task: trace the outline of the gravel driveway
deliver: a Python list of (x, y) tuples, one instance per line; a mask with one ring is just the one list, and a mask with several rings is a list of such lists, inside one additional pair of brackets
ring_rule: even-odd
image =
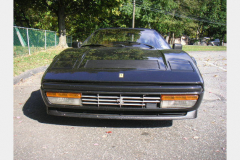
[(23, 159), (55, 159), (59, 160), (64, 159), (108, 159), (112, 159), (116, 160), (121, 159), (127, 160), (138, 159), (155, 159), (172, 160), (181, 159), (192, 160), (205, 159), (217, 160), (226, 159), (226, 80), (227, 66), (226, 51), (208, 52), (189, 52), (196, 60), (205, 82), (205, 93), (203, 102), (199, 109), (198, 116), (196, 119), (186, 120), (164, 121), (140, 121), (106, 120), (83, 119), (51, 116), (47, 115), (45, 111), (45, 106), (42, 100), (39, 89), (41, 79), (43, 72), (37, 74), (14, 85), (14, 146), (14, 159), (18, 160)]

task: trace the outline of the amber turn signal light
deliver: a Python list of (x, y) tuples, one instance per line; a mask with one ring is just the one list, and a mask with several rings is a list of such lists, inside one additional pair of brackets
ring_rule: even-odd
[(168, 101), (177, 100), (198, 100), (198, 95), (161, 95), (161, 99), (164, 100)]
[(70, 93), (56, 92), (46, 92), (46, 96), (49, 97), (53, 97), (68, 98), (81, 98), (82, 94), (80, 93)]

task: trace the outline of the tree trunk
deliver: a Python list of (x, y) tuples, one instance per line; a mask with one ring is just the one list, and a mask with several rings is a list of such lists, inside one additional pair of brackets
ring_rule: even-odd
[(199, 32), (197, 27), (196, 35), (196, 39), (200, 38), (199, 37), (198, 34), (199, 36)]
[(170, 33), (169, 31), (168, 34), (166, 37), (166, 42), (169, 43)]
[(175, 43), (174, 32), (172, 34), (172, 44), (174, 44)]
[(169, 32), (169, 39), (168, 43), (171, 44), (172, 44), (172, 32)]
[(60, 0), (59, 4), (58, 13), (58, 19), (59, 35), (59, 45), (57, 45), (63, 48), (67, 48), (68, 47), (66, 41), (66, 35), (65, 20), (66, 16), (65, 15), (65, 9), (63, 3), (62, 4)]
[(224, 34), (222, 32), (222, 36), (221, 45), (224, 46)]

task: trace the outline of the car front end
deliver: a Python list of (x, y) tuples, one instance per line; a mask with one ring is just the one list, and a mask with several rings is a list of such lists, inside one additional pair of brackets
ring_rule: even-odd
[[(107, 44), (100, 44), (103, 46), (92, 45), (84, 47), (67, 49), (57, 56), (46, 71), (42, 78), (41, 91), (42, 96), (47, 108), (47, 113), (51, 115), (84, 118), (111, 119), (144, 120), (162, 120), (191, 119), (197, 117), (197, 110), (200, 105), (203, 98), (204, 90), (204, 82), (198, 69), (195, 62), (187, 53), (179, 49), (163, 48), (160, 50), (155, 46), (139, 42), (135, 43), (131, 42), (122, 41), (109, 47), (105, 47)], [(131, 38), (138, 38), (137, 35), (125, 34)]]

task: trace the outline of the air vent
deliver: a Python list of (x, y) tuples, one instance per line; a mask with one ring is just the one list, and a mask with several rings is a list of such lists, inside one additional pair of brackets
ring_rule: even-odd
[(85, 63), (85, 68), (105, 68), (103, 69), (111, 68), (115, 69), (116, 68), (126, 68), (143, 69), (159, 69), (159, 65), (157, 60), (88, 60), (86, 64)]
[(169, 62), (171, 69), (171, 70), (176, 71), (193, 71), (192, 65), (188, 62), (190, 61), (169, 61)]

